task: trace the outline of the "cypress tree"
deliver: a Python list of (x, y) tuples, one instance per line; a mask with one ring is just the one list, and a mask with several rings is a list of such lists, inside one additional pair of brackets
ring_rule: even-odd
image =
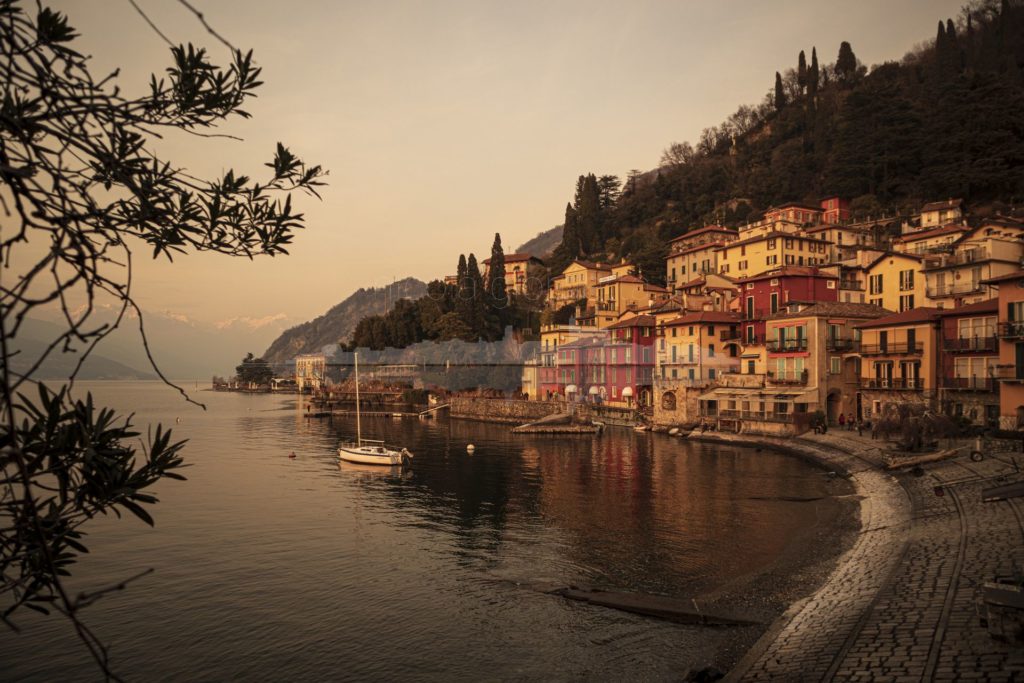
[(812, 97), (817, 94), (819, 82), (819, 68), (818, 59), (816, 53), (816, 47), (812, 47), (812, 53), (811, 64), (808, 71), (807, 77), (808, 91), (812, 96)]
[(476, 340), (487, 334), (485, 328), (487, 319), (485, 285), (475, 256), (472, 252), (467, 259), (467, 280), (470, 284), (470, 290), (472, 295), (468, 300), (467, 310), (469, 319), (467, 323), (472, 333), (472, 339)]
[(775, 77), (775, 91), (774, 102), (776, 111), (780, 111), (784, 108), (786, 103), (784, 89), (780, 72), (776, 72)]
[(802, 91), (807, 87), (807, 66), (805, 52), (801, 49), (798, 59), (798, 70), (797, 72), (798, 84)]
[(842, 82), (849, 83), (854, 79), (857, 69), (857, 61), (855, 55), (849, 42), (843, 41), (840, 46), (839, 52), (835, 68), (837, 75)]
[(472, 289), (473, 285), (469, 272), (467, 260), (465, 254), (460, 254), (457, 271), (457, 287), (454, 311), (462, 322), (470, 329), (472, 329), (473, 307), (472, 301), (473, 297), (473, 293)]
[(505, 324), (509, 318), (509, 301), (506, 289), (505, 272), (505, 262), (503, 248), (501, 242), (500, 234), (496, 233), (491, 252), (489, 270), (488, 295), (486, 300), (491, 313), (494, 334), (492, 338), (498, 338), (502, 335)]

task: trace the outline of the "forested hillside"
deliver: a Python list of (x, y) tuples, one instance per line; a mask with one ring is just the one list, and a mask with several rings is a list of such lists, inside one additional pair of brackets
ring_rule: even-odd
[(611, 177), (580, 176), (573, 202), (567, 207), (564, 234), (551, 266), (555, 272), (577, 256), (632, 258), (648, 280), (663, 282), (665, 241), (711, 221), (735, 226), (771, 206), (790, 201), (816, 202), (834, 194), (851, 199), (855, 216), (865, 218), (885, 212), (911, 212), (926, 200), (959, 197), (974, 205), (1019, 202), (1024, 190), (1024, 8), (1019, 0), (986, 0), (970, 4), (959, 17), (938, 21), (935, 42), (896, 61), (868, 67), (859, 62), (849, 42), (839, 46), (834, 63), (821, 63), (817, 47), (798, 52), (795, 67), (775, 73), (774, 86), (759, 104), (741, 106), (725, 123), (705, 130), (695, 144), (675, 143), (665, 151), (660, 169), (650, 174), (631, 173), (613, 204), (602, 202), (613, 183)]

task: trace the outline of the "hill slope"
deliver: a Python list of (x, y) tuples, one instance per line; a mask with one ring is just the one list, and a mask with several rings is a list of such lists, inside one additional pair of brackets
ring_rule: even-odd
[(562, 241), (563, 227), (561, 224), (548, 230), (538, 233), (535, 237), (524, 243), (515, 249), (515, 253), (527, 253), (542, 258), (552, 253), (555, 248)]
[(316, 319), (286, 330), (271, 344), (262, 357), (270, 363), (283, 363), (298, 354), (315, 352), (325, 345), (348, 342), (359, 321), (368, 316), (384, 313), (402, 298), (418, 298), (426, 293), (426, 284), (414, 278), (405, 278), (385, 288), (362, 288), (357, 291)]

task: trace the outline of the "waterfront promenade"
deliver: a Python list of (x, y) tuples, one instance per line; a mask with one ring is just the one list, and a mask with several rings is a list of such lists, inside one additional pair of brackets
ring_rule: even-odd
[[(786, 440), (756, 437), (757, 442), (795, 451), (848, 474), (862, 499), (860, 535), (823, 585), (812, 595), (790, 607), (730, 672), (727, 681), (809, 681), (832, 680), (871, 681), (1024, 680), (1024, 650), (993, 639), (980, 624), (974, 608), (977, 588), (985, 581), (1024, 565), (1024, 499), (981, 503), (981, 490), (996, 483), (986, 478), (1014, 472), (1010, 453), (988, 454), (982, 462), (973, 462), (965, 455), (924, 466), (924, 476), (886, 471), (888, 445), (846, 431)], [(745, 438), (719, 434), (721, 440), (740, 441)], [(943, 496), (935, 495), (936, 486), (943, 486)]]

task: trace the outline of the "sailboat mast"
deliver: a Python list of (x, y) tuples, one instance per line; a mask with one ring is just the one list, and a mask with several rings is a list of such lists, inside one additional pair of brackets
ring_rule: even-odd
[(355, 364), (356, 401), (357, 436), (357, 447), (361, 447), (361, 428), (360, 407), (359, 384), (358, 352), (354, 352)]

